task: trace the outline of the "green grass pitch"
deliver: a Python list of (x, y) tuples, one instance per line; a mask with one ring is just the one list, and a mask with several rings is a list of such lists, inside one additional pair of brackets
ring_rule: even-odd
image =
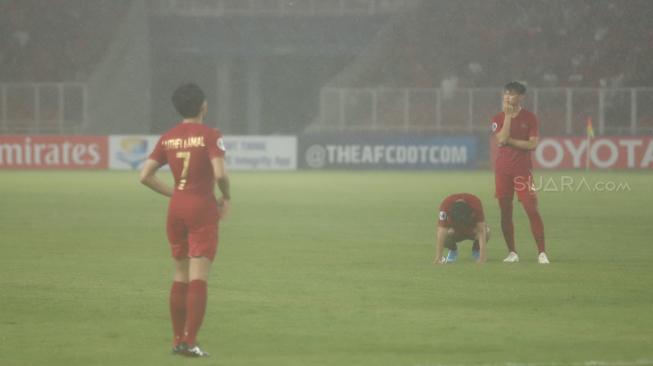
[[(537, 173), (555, 184), (539, 194), (551, 266), (536, 265), (536, 251), (522, 207), (515, 207), (516, 239), (522, 262), (514, 265), (500, 263), (506, 252), (499, 225), (498, 205), (493, 198), (493, 178), (490, 172), (355, 172), (236, 173), (232, 175), (233, 204), (231, 217), (222, 223), (220, 248), (209, 283), (209, 305), (199, 340), (214, 357), (194, 361), (171, 356), (167, 298), (173, 268), (164, 232), (166, 200), (140, 185), (134, 172), (32, 172), (0, 171), (0, 365), (45, 365), (358, 365), (391, 366), (482, 365), (592, 365), (641, 365), (653, 363), (653, 250), (651, 236), (653, 197), (653, 174), (614, 172)], [(487, 264), (479, 267), (469, 260), (470, 244), (462, 244), (459, 263), (438, 267), (431, 265), (438, 204), (447, 194), (464, 191), (475, 193), (482, 199), (492, 233)], [(629, 190), (606, 192), (593, 191), (597, 182), (627, 182)], [(557, 187), (563, 178), (588, 185)]]

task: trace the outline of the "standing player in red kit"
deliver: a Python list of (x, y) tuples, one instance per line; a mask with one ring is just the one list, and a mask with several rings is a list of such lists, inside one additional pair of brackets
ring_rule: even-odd
[[(478, 263), (484, 263), (486, 260), (486, 246), (489, 239), (489, 228), (485, 222), (483, 207), (479, 198), (472, 194), (466, 193), (459, 193), (448, 196), (444, 199), (440, 206), (436, 237), (436, 251), (434, 262), (436, 264), (452, 263), (456, 261), (458, 254), (458, 247), (457, 243), (467, 240), (473, 241), (472, 248), (472, 258)], [(446, 246), (449, 250), (447, 257), (443, 257), (443, 250)]]
[[(176, 89), (172, 97), (173, 104), (184, 120), (160, 137), (154, 150), (146, 161), (140, 175), (141, 182), (156, 192), (171, 198), (169, 204), (167, 218), (167, 234), (176, 267), (169, 300), (174, 339), (173, 344), (173, 353), (194, 357), (205, 357), (209, 355), (197, 345), (196, 338), (204, 316), (207, 299), (207, 283), (209, 271), (217, 249), (219, 219), (225, 216), (230, 206), (230, 189), (224, 161), (225, 149), (221, 133), (217, 130), (201, 124), (208, 110), (204, 92), (196, 84), (185, 84)], [(156, 170), (168, 163), (174, 177), (174, 189), (156, 178)], [(213, 193), (216, 183), (223, 196), (217, 201)]]
[(526, 92), (526, 87), (518, 82), (511, 82), (504, 87), (503, 102), (503, 111), (492, 118), (491, 123), (491, 128), (496, 138), (498, 146), (498, 153), (495, 163), (495, 195), (499, 202), (501, 213), (501, 227), (509, 252), (504, 262), (510, 263), (519, 262), (519, 257), (515, 248), (513, 218), (513, 196), (516, 191), (519, 200), (524, 208), (529, 219), (531, 230), (539, 251), (538, 260), (539, 264), (548, 264), (549, 260), (546, 254), (543, 223), (537, 205), (537, 199), (533, 183), (532, 172), (531, 151), (535, 149), (539, 141), (538, 121), (535, 114), (522, 108), (521, 104)]

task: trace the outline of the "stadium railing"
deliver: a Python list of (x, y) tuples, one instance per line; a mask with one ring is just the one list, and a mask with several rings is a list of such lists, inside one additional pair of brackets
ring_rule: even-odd
[[(461, 88), (453, 90), (444, 90), (437, 88), (323, 88), (320, 97), (320, 114), (318, 120), (308, 130), (321, 131), (405, 131), (409, 132), (428, 131), (447, 133), (470, 133), (488, 131), (490, 118), (501, 109), (502, 88)], [(543, 135), (579, 135), (585, 133), (586, 119), (591, 118), (598, 135), (632, 135), (653, 133), (653, 88), (530, 88), (524, 106), (537, 114), (540, 120), (540, 130)]]
[(81, 83), (0, 83), (0, 131), (4, 134), (78, 134), (86, 121), (87, 97), (86, 85)]

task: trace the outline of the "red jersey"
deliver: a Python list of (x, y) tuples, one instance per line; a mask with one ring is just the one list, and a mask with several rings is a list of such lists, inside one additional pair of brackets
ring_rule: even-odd
[[(475, 228), (476, 224), (485, 221), (483, 207), (482, 209), (482, 204), (479, 198), (472, 194), (466, 193), (458, 193), (449, 196), (440, 204), (438, 226), (448, 228), (454, 228), (455, 231), (462, 234), (467, 233), (471, 233)], [(472, 221), (471, 225), (456, 224), (450, 217), (450, 211), (453, 204), (458, 200), (462, 200), (469, 205), (472, 210)]]
[[(507, 174), (526, 174), (532, 170), (531, 151), (517, 148), (507, 145), (498, 148), (498, 152), (495, 164), (495, 171)], [(518, 140), (528, 140), (532, 137), (539, 137), (539, 132), (538, 121), (535, 114), (522, 108), (519, 113), (512, 119), (509, 137)], [(505, 112), (500, 112), (491, 119), (491, 130), (494, 135), (502, 129), (505, 115)]]
[(169, 164), (175, 181), (175, 193), (183, 192), (199, 195), (212, 195), (215, 183), (213, 170), (210, 160), (216, 157), (224, 157), (225, 149), (221, 133), (216, 129), (197, 123), (180, 123), (161, 136), (149, 158), (157, 161), (162, 164)]

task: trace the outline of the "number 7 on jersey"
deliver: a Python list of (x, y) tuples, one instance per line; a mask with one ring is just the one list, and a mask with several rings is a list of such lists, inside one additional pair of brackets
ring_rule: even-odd
[(181, 151), (176, 153), (176, 157), (182, 159), (183, 159), (183, 166), (180, 178), (179, 184), (177, 188), (180, 190), (184, 190), (187, 180), (186, 180), (188, 173), (189, 164), (191, 156), (191, 152), (185, 151), (187, 152), (181, 152)]

